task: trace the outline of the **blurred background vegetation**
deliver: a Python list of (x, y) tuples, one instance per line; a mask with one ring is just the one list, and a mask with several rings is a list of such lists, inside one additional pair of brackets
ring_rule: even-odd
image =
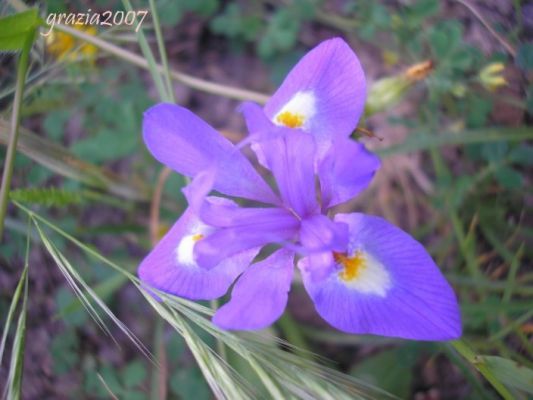
[[(6, 355), (0, 370), (0, 383), (12, 390), (21, 382), (22, 398), (208, 399), (214, 397), (197, 364), (198, 350), (191, 349), (191, 337), (220, 352), (220, 338), (197, 323), (174, 331), (161, 320), (125, 274), (109, 268), (102, 255), (132, 273), (151, 246), (149, 231), (150, 207), (156, 187), (163, 187), (160, 231), (166, 230), (187, 206), (180, 191), (186, 180), (174, 173), (160, 186), (161, 166), (151, 158), (141, 142), (142, 111), (166, 96), (200, 115), (232, 140), (238, 141), (245, 132), (243, 120), (235, 110), (241, 100), (252, 98), (259, 101), (274, 91), (290, 68), (306, 51), (323, 40), (337, 35), (346, 39), (361, 59), (370, 87), (367, 112), (356, 135), (383, 158), (383, 165), (369, 191), (341, 208), (382, 215), (411, 233), (427, 247), (460, 297), (465, 336), (459, 344), (421, 343), (366, 336), (349, 336), (333, 330), (320, 320), (298, 281), (294, 286), (286, 315), (269, 331), (294, 345), (327, 358), (329, 367), (357, 378), (364, 397), (384, 398), (370, 389), (381, 388), (400, 398), (443, 399), (527, 398), (533, 395), (533, 227), (532, 223), (533, 103), (533, 4), (524, 1), (350, 0), (261, 0), (247, 1), (193, 0), (142, 2), (87, 0), (27, 2), (4, 0), (0, 5), (3, 17), (35, 5), (43, 19), (51, 13), (150, 9), (138, 35), (131, 26), (96, 27), (78, 26), (69, 34), (59, 27), (47, 38), (37, 34), (29, 55), (29, 69), (20, 110), (15, 104), (18, 52), (0, 52), (0, 159), (5, 162), (11, 116), (16, 112), (21, 122), (3, 240), (0, 244), (0, 313), (5, 321)], [(159, 369), (143, 355), (110, 315), (122, 321), (159, 360)], [(231, 366), (255, 386), (249, 367), (231, 350), (225, 356)], [(109, 308), (93, 321), (89, 304), (98, 304), (101, 298)], [(162, 61), (167, 74), (159, 74), (149, 54)], [(158, 48), (164, 42), (168, 67)], [(309, 358), (309, 354), (296, 351), (298, 358)]]

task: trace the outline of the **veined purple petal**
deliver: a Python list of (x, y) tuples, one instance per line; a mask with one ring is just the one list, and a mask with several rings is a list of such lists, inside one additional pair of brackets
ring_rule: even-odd
[(213, 233), (214, 229), (202, 223), (194, 214), (192, 210), (188, 209), (154, 248), (145, 258), (139, 266), (138, 273), (141, 280), (148, 285), (164, 292), (194, 300), (209, 300), (223, 296), (233, 282), (250, 264), (258, 252), (260, 248), (252, 248), (233, 255), (223, 260), (213, 268), (209, 270), (199, 267), (194, 259), (193, 248), (196, 241), (202, 241), (201, 236), (207, 237)]
[(268, 203), (277, 204), (278, 200), (270, 188), (240, 151), (230, 142), (205, 122), (187, 109), (171, 104), (162, 103), (152, 107), (145, 112), (143, 124), (143, 134), (146, 145), (154, 157), (158, 160), (181, 174), (192, 177), (200, 172), (214, 167), (217, 172), (214, 183), (213, 188), (228, 195), (246, 198)]
[(261, 149), (265, 158), (266, 164), (274, 176), (283, 201), (289, 207), (299, 216), (303, 218), (319, 210), (315, 185), (314, 166), (315, 152), (316, 148), (313, 137), (301, 131), (288, 129), (284, 129), (284, 134), (268, 140), (261, 142)]
[(295, 239), (298, 233), (300, 223), (291, 212), (278, 208), (243, 208), (231, 210), (227, 216), (223, 215), (217, 217), (213, 214), (205, 219), (221, 225), (228, 225), (228, 227), (219, 229), (213, 234), (197, 243), (194, 250), (199, 264), (202, 268), (210, 269), (216, 266), (226, 258), (247, 249), (253, 248), (271, 243), (281, 243)]
[(281, 248), (264, 260), (250, 266), (237, 281), (232, 292), (231, 300), (219, 309), (213, 317), (214, 324), (224, 329), (245, 330), (258, 330), (269, 326), (282, 315), (287, 303), (293, 272), (294, 252)]
[(197, 174), (189, 184), (181, 189), (186, 198), (189, 206), (198, 216), (208, 194), (213, 188), (216, 176), (216, 168), (211, 168), (202, 171)]
[(366, 82), (363, 70), (357, 57), (345, 41), (339, 38), (335, 38), (321, 43), (305, 55), (290, 72), (280, 87), (267, 103), (265, 107), (265, 113), (274, 122), (280, 124), (284, 121), (294, 127), (300, 127), (316, 137), (320, 156), (324, 155), (331, 142), (334, 138), (347, 137), (353, 132), (363, 111), (366, 97)]
[(202, 221), (212, 226), (222, 228), (245, 226), (256, 226), (268, 229), (272, 226), (276, 226), (286, 220), (289, 225), (297, 225), (296, 217), (286, 209), (274, 207), (241, 207), (236, 203), (228, 199), (214, 196), (208, 196), (199, 209), (199, 215)]
[(378, 157), (367, 150), (364, 145), (348, 138), (342, 138), (335, 141), (318, 167), (318, 173), (321, 187), (322, 199), (322, 206), (324, 210), (344, 202), (354, 197), (367, 187), (380, 165), (380, 161)]
[(267, 116), (261, 106), (257, 104), (250, 101), (247, 101), (242, 103), (239, 107), (239, 111), (243, 114), (248, 131), (250, 135), (258, 134), (270, 131), (275, 125)]
[(348, 225), (341, 222), (335, 222), (323, 215), (318, 214), (305, 219), (301, 221), (300, 239), (301, 245), (310, 252), (315, 252), (332, 251), (341, 252), (345, 251), (348, 244)]
[(421, 340), (448, 340), (457, 339), (461, 334), (460, 314), (455, 294), (423, 246), (406, 233), (381, 218), (354, 213), (355, 214), (338, 214), (334, 220), (347, 223), (350, 229), (350, 242), (346, 256), (351, 257), (352, 263), (344, 263), (343, 256), (337, 254), (335, 258), (335, 269), (326, 277), (320, 281), (310, 278), (308, 260), (302, 259), (299, 264), (303, 276), (304, 284), (313, 301), (318, 312), (325, 320), (338, 329), (346, 332), (360, 334), (372, 334)]

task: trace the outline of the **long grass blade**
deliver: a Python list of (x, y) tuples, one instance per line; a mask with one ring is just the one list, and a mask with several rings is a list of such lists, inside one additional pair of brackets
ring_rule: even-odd
[[(308, 399), (324, 398), (341, 399), (386, 399), (395, 397), (345, 374), (329, 368), (312, 360), (301, 357), (294, 353), (282, 350), (281, 345), (285, 348), (292, 349), (291, 345), (277, 338), (270, 337), (266, 339), (264, 335), (257, 333), (251, 333), (240, 336), (217, 328), (208, 319), (213, 313), (212, 308), (151, 289), (149, 293), (138, 278), (79, 241), (53, 224), (20, 204), (15, 203), (18, 207), (31, 215), (37, 221), (49, 227), (93, 257), (128, 277), (132, 283), (138, 288), (155, 311), (183, 337), (194, 356), (215, 396), (222, 399), (247, 398), (255, 398), (256, 393), (249, 386), (224, 360), (195, 333), (190, 324), (193, 324), (218, 340), (245, 360), (256, 373), (268, 393), (274, 397)], [(60, 262), (66, 262), (59, 257)], [(154, 293), (159, 299), (155, 300)]]

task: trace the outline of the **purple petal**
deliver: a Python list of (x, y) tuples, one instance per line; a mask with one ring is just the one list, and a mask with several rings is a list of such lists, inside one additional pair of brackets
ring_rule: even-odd
[(343, 138), (334, 142), (334, 143), (318, 167), (318, 173), (321, 187), (323, 210), (327, 210), (329, 208), (344, 202), (354, 197), (367, 187), (380, 165), (380, 161), (378, 157), (367, 150), (362, 144), (350, 139)]
[(293, 263), (294, 253), (284, 249), (280, 249), (264, 260), (249, 267), (238, 280), (232, 292), (231, 300), (217, 311), (213, 318), (214, 324), (224, 329), (245, 330), (258, 330), (269, 326), (282, 315), (287, 303), (293, 272)]
[(304, 247), (311, 252), (334, 251), (341, 252), (345, 251), (348, 243), (348, 226), (344, 223), (335, 222), (323, 215), (316, 215), (303, 220), (301, 224), (300, 241)]
[(200, 234), (208, 235), (212, 229), (202, 224), (189, 208), (140, 264), (138, 274), (141, 280), (148, 285), (164, 292), (195, 300), (208, 300), (218, 298), (224, 295), (237, 276), (248, 267), (258, 252), (259, 248), (250, 249), (234, 255), (222, 261), (212, 269), (208, 270), (199, 267), (194, 261), (192, 251), (193, 243), (188, 243), (193, 235)]
[(406, 233), (381, 218), (355, 214), (338, 214), (334, 220), (347, 223), (350, 228), (350, 242), (347, 254), (358, 254), (365, 260), (358, 266), (359, 270), (344, 268), (337, 258), (336, 270), (320, 281), (310, 278), (308, 260), (302, 259), (299, 264), (302, 271), (305, 286), (313, 301), (318, 312), (325, 320), (338, 329), (346, 332), (360, 334), (372, 334), (421, 340), (448, 340), (457, 339), (461, 334), (460, 314), (455, 294), (423, 246)]
[(267, 103), (265, 107), (265, 113), (273, 121), (279, 123), (277, 120), (284, 111), (304, 117), (302, 129), (312, 133), (316, 138), (320, 155), (324, 155), (333, 138), (348, 137), (354, 130), (363, 111), (366, 97), (366, 83), (364, 73), (358, 58), (345, 41), (339, 38), (335, 38), (323, 42), (306, 54), (290, 72), (280, 87)]
[(187, 200), (189, 207), (198, 215), (208, 194), (212, 190), (216, 176), (216, 169), (210, 168), (197, 174), (189, 184), (185, 187), (181, 189)]
[(250, 163), (235, 146), (205, 122), (187, 109), (176, 105), (162, 103), (152, 107), (145, 112), (143, 124), (143, 130), (144, 140), (149, 150), (156, 159), (178, 172), (191, 178), (202, 171), (215, 167), (217, 172), (214, 183), (213, 188), (228, 195), (246, 198), (274, 204), (278, 203), (276, 196)]
[(295, 239), (299, 229), (299, 222), (292, 213), (280, 208), (240, 208), (231, 210), (226, 215), (222, 214), (217, 217), (213, 213), (207, 220), (228, 226), (217, 231), (199, 242), (195, 247), (196, 258), (202, 267), (208, 269), (213, 268), (226, 258), (244, 250), (272, 243), (281, 243)]
[(316, 192), (314, 171), (315, 145), (313, 138), (309, 135), (297, 130), (283, 129), (284, 134), (261, 143), (261, 149), (265, 158), (266, 164), (274, 176), (279, 190), (284, 203), (302, 218), (319, 210)]
[(241, 103), (239, 110), (243, 115), (247, 126), (248, 131), (250, 135), (258, 134), (270, 131), (275, 125), (266, 115), (264, 111), (258, 104), (249, 101)]

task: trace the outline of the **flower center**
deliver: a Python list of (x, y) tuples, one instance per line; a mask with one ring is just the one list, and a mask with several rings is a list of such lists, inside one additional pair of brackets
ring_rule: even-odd
[(365, 256), (362, 252), (358, 250), (352, 257), (349, 257), (345, 254), (334, 252), (333, 253), (334, 260), (344, 268), (339, 272), (339, 277), (346, 282), (350, 282), (359, 278), (361, 274), (367, 267), (367, 260)]
[(303, 126), (305, 118), (302, 114), (294, 113), (288, 111), (284, 111), (277, 115), (276, 120), (279, 124), (283, 125), (290, 128), (299, 128)]
[(276, 125), (291, 128), (300, 128), (305, 130), (310, 127), (306, 126), (311, 122), (317, 111), (316, 107), (317, 105), (316, 97), (312, 91), (299, 91), (273, 116), (272, 120)]
[(197, 242), (205, 237), (203, 236), (205, 235), (198, 233), (200, 234), (196, 234), (192, 235), (192, 238), (191, 238), (193, 242)]
[(194, 246), (197, 242), (205, 237), (205, 235), (201, 233), (197, 233), (184, 236), (179, 243), (176, 249), (176, 260), (179, 264), (188, 266), (193, 267), (197, 266), (194, 256)]

